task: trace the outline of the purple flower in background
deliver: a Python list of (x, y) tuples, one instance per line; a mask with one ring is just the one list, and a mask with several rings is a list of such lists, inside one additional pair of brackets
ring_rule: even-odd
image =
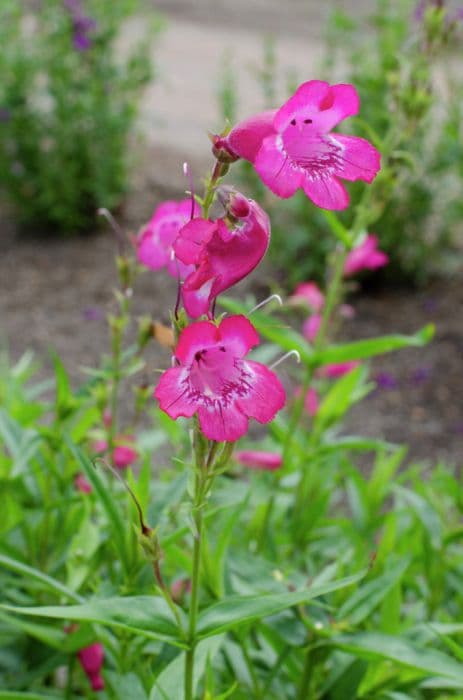
[(96, 307), (87, 307), (82, 311), (82, 315), (85, 321), (98, 321), (104, 319), (104, 312), (100, 308)]
[(0, 123), (7, 123), (11, 118), (11, 113), (9, 109), (5, 107), (0, 107)]
[(71, 15), (73, 30), (73, 45), (76, 50), (80, 52), (84, 52), (91, 48), (92, 41), (88, 34), (92, 32), (96, 29), (97, 25), (96, 21), (92, 18), (84, 14), (81, 0), (64, 0), (64, 5)]
[(431, 369), (428, 367), (417, 367), (413, 372), (411, 376), (411, 382), (416, 385), (419, 385), (426, 381), (430, 378), (431, 374)]
[(396, 389), (398, 385), (397, 380), (390, 373), (386, 372), (380, 372), (374, 378), (378, 389), (389, 390)]
[(415, 7), (413, 15), (414, 15), (414, 19), (418, 22), (422, 22), (424, 18), (425, 12), (427, 7), (442, 8), (444, 5), (445, 0), (420, 0)]

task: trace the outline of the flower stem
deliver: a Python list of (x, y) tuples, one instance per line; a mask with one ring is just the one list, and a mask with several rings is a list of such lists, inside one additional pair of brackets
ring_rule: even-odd
[(191, 587), (191, 593), (188, 630), (188, 636), (189, 648), (186, 653), (185, 664), (185, 700), (193, 700), (193, 684), (194, 660), (196, 644), (196, 626), (198, 609), (200, 564), (201, 554), (201, 545), (203, 525), (202, 509), (200, 508), (197, 512), (194, 519), (196, 532), (194, 538), (193, 561), (193, 565)]

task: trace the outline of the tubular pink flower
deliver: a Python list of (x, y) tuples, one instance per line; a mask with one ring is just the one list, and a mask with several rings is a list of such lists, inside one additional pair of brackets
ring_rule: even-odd
[[(185, 265), (194, 266), (193, 271), (186, 277), (182, 289), (182, 295), (185, 308), (190, 317), (196, 318), (209, 312), (212, 303), (218, 295), (238, 282), (246, 276), (259, 264), (266, 252), (270, 241), (270, 223), (267, 215), (257, 203), (234, 191), (227, 191), (227, 217), (213, 221), (197, 218), (192, 220), (181, 229), (174, 243), (175, 256)], [(227, 219), (232, 222), (231, 230), (227, 225)]]
[(373, 234), (368, 234), (361, 244), (349, 252), (345, 262), (344, 271), (344, 276), (350, 276), (366, 269), (370, 270), (374, 270), (384, 266), (389, 262), (388, 256), (378, 249), (378, 238)]
[(86, 478), (83, 473), (78, 473), (74, 479), (74, 485), (77, 491), (79, 491), (82, 493), (88, 494), (92, 492), (92, 487)]
[[(138, 236), (136, 244), (138, 261), (145, 266), (153, 270), (158, 270), (164, 267), (171, 276), (177, 277), (179, 273), (182, 279), (192, 271), (192, 267), (175, 261), (172, 250), (172, 245), (179, 231), (191, 217), (192, 211), (192, 203), (189, 198), (178, 202), (170, 200), (162, 203), (155, 210), (150, 220), (142, 230)], [(193, 208), (193, 217), (200, 215), (200, 206), (195, 202)]]
[(309, 416), (314, 417), (318, 411), (319, 405), (319, 400), (318, 395), (315, 389), (309, 388), (305, 396), (304, 401), (304, 407)]
[(78, 658), (81, 665), (91, 684), (92, 689), (96, 691), (103, 690), (105, 686), (104, 681), (100, 674), (104, 659), (104, 651), (103, 646), (97, 642), (81, 649), (78, 653)]
[(281, 454), (275, 452), (265, 451), (259, 451), (246, 450), (242, 451), (234, 452), (234, 459), (240, 464), (252, 469), (273, 471), (281, 467), (283, 462)]
[[(125, 469), (138, 459), (138, 451), (136, 450), (134, 438), (131, 434), (124, 436), (117, 436), (114, 441), (115, 445), (113, 452), (113, 458), (114, 466), (119, 469)], [(108, 449), (108, 444), (106, 440), (96, 440), (92, 447), (97, 454), (104, 454)]]
[(306, 319), (303, 324), (303, 329), (302, 327), (304, 337), (311, 343), (313, 343), (317, 335), (321, 325), (322, 317), (318, 314), (313, 314)]
[(360, 361), (356, 360), (352, 360), (341, 363), (337, 363), (331, 364), (321, 368), (318, 372), (319, 376), (330, 378), (338, 378), (343, 376), (354, 369), (360, 365)]
[(218, 327), (210, 321), (198, 321), (185, 328), (181, 334), (175, 353), (177, 365), (163, 373), (154, 393), (161, 407), (171, 418), (190, 417), (197, 414), (202, 431), (207, 438), (218, 441), (235, 441), (247, 432), (249, 418), (253, 418), (262, 423), (270, 422), (285, 403), (285, 394), (282, 384), (274, 373), (262, 364), (242, 358), (260, 341), (257, 333), (248, 319), (241, 315), (224, 318)]
[(349, 196), (339, 177), (349, 181), (362, 180), (370, 184), (380, 168), (380, 154), (366, 139), (330, 132), (340, 121), (359, 112), (359, 99), (354, 86), (346, 84), (331, 85), (322, 81), (312, 80), (301, 85), (290, 99), (278, 110), (257, 114), (235, 126), (226, 139), (228, 148), (233, 153), (252, 162), (264, 183), (277, 195), (283, 198), (291, 197), (299, 189), (303, 189), (306, 195), (319, 207), (334, 210), (344, 209), (348, 206)]
[(297, 286), (293, 294), (291, 295), (290, 300), (294, 302), (302, 301), (308, 304), (312, 312), (319, 313), (324, 305), (325, 298), (323, 294), (316, 283), (310, 281), (308, 282), (302, 283)]

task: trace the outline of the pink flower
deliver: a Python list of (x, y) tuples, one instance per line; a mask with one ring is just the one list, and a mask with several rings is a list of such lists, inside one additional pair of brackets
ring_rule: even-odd
[(315, 389), (309, 388), (306, 394), (304, 401), (304, 407), (309, 416), (314, 417), (318, 410), (319, 406), (319, 402), (318, 395)]
[(324, 295), (315, 282), (305, 282), (307, 283), (302, 283), (297, 286), (293, 294), (290, 298), (293, 301), (305, 301), (314, 313), (319, 313), (323, 307), (324, 303)]
[(161, 409), (174, 419), (181, 417), (190, 417), (197, 414), (202, 431), (207, 438), (218, 441), (235, 441), (247, 432), (249, 418), (253, 418), (262, 423), (270, 422), (285, 403), (285, 392), (277, 376), (263, 364), (242, 358), (260, 341), (250, 321), (241, 315), (226, 317), (218, 326), (208, 321), (195, 322), (182, 331), (175, 353), (177, 365), (163, 373), (154, 394), (159, 401)]
[(303, 329), (302, 327), (304, 337), (310, 342), (313, 343), (317, 335), (321, 325), (322, 317), (318, 314), (313, 314), (306, 319), (303, 324)]
[(92, 487), (86, 478), (82, 473), (78, 473), (74, 479), (74, 485), (76, 489), (82, 493), (88, 494), (92, 492)]
[[(172, 249), (172, 245), (179, 231), (191, 217), (192, 211), (192, 204), (190, 198), (178, 202), (170, 200), (159, 205), (155, 210), (150, 220), (138, 236), (136, 244), (138, 261), (145, 266), (153, 270), (158, 270), (165, 267), (170, 275), (176, 278), (179, 274), (182, 279), (194, 268), (175, 261)], [(199, 206), (195, 201), (193, 211), (193, 216), (199, 216), (200, 212)]]
[(251, 450), (247, 451), (239, 451), (234, 453), (234, 459), (239, 463), (251, 469), (266, 470), (272, 471), (281, 467), (283, 461), (281, 454), (275, 452), (265, 451), (254, 451)]
[(388, 256), (378, 249), (378, 237), (372, 234), (368, 234), (360, 245), (350, 251), (346, 259), (344, 270), (344, 275), (347, 276), (353, 275), (365, 269), (374, 270), (386, 265), (389, 260)]
[(217, 295), (235, 284), (251, 272), (258, 264), (266, 253), (270, 239), (270, 223), (267, 215), (255, 201), (246, 199), (242, 194), (231, 190), (226, 190), (228, 221), (232, 222), (232, 228), (227, 227), (227, 218), (211, 221), (199, 218), (193, 219), (181, 229), (174, 244), (175, 256), (186, 265), (194, 266), (193, 271), (186, 277), (182, 290), (183, 301), (186, 311), (193, 319), (208, 312)]
[(300, 187), (317, 206), (327, 209), (337, 210), (347, 208), (349, 201), (348, 193), (338, 178), (354, 181), (359, 179), (371, 183), (380, 168), (380, 154), (368, 141), (362, 138), (329, 132), (342, 120), (359, 112), (359, 99), (354, 86), (346, 84), (330, 85), (326, 82), (313, 80), (301, 85), (296, 92), (280, 109), (255, 115), (240, 123), (232, 129), (226, 141), (231, 153), (251, 161), (264, 183), (277, 195), (283, 198), (291, 197)]
[(100, 674), (104, 658), (104, 651), (103, 646), (97, 642), (82, 649), (78, 652), (78, 658), (82, 667), (90, 682), (93, 690), (98, 691), (103, 690), (105, 686), (104, 681)]
[[(113, 458), (114, 466), (119, 469), (123, 469), (128, 467), (138, 459), (138, 452), (135, 447), (134, 437), (130, 435), (125, 436), (117, 436), (114, 441), (115, 445), (113, 453)], [(98, 454), (104, 454), (108, 449), (108, 442), (105, 440), (98, 440), (93, 445), (93, 450)]]
[(338, 378), (346, 374), (354, 369), (360, 365), (360, 362), (357, 360), (353, 360), (340, 363), (336, 363), (328, 365), (320, 369), (318, 373), (320, 377), (321, 376), (329, 378)]

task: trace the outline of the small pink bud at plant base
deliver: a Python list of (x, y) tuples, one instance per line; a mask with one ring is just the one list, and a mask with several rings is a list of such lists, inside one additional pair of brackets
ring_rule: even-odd
[(378, 238), (372, 234), (368, 234), (360, 245), (350, 251), (346, 259), (344, 270), (344, 275), (347, 276), (353, 275), (364, 270), (375, 270), (386, 265), (389, 261), (388, 256), (378, 249)]
[(247, 433), (249, 420), (253, 418), (262, 423), (269, 423), (285, 403), (285, 391), (277, 375), (261, 363), (244, 359), (248, 352), (259, 343), (258, 333), (248, 319), (241, 315), (234, 315), (223, 319), (219, 325), (206, 321), (194, 322), (182, 331), (175, 351), (176, 365), (163, 373), (154, 394), (163, 410), (174, 420), (181, 416), (190, 418), (197, 413), (202, 433), (210, 440), (233, 442)]
[(181, 603), (185, 593), (188, 593), (191, 589), (191, 579), (182, 578), (178, 579), (171, 584), (170, 591), (171, 596), (174, 602)]
[(239, 451), (234, 453), (233, 457), (238, 463), (252, 469), (265, 470), (274, 471), (282, 466), (282, 456), (278, 453), (267, 451), (250, 451)]
[(91, 684), (93, 690), (99, 691), (104, 689), (104, 681), (100, 674), (104, 659), (104, 653), (103, 646), (97, 642), (82, 649), (78, 652), (78, 657), (81, 665)]
[(88, 494), (92, 492), (92, 487), (86, 478), (81, 472), (75, 476), (74, 483), (76, 490), (80, 491), (80, 492)]
[[(129, 466), (137, 460), (139, 456), (135, 446), (134, 436), (128, 435), (126, 436), (117, 436), (114, 441), (113, 461), (116, 468), (123, 469)], [(102, 454), (108, 451), (108, 442), (105, 440), (98, 440), (91, 446), (96, 454)]]
[(309, 342), (313, 343), (317, 335), (321, 325), (322, 318), (319, 314), (314, 314), (307, 319), (303, 324), (303, 335)]
[(345, 118), (356, 115), (359, 110), (359, 98), (354, 86), (347, 84), (330, 85), (324, 81), (312, 80), (301, 85), (290, 99), (280, 108), (255, 115), (237, 124), (226, 137), (227, 149), (234, 154), (252, 162), (263, 182), (277, 195), (283, 198), (292, 197), (299, 188), (319, 207), (332, 210), (345, 209), (349, 203), (349, 196), (340, 179), (351, 181), (360, 180), (371, 183), (380, 168), (380, 154), (367, 140), (355, 136), (333, 133), (332, 129)]
[(109, 409), (105, 409), (102, 417), (103, 423), (106, 428), (110, 427), (112, 423), (112, 415), (110, 410)]
[(330, 378), (338, 378), (343, 376), (354, 369), (360, 365), (360, 362), (356, 360), (353, 360), (342, 363), (337, 363), (331, 364), (321, 368), (318, 372), (319, 376)]
[(308, 304), (312, 312), (319, 313), (323, 307), (325, 299), (323, 294), (315, 282), (306, 282), (298, 285), (289, 300), (293, 303), (304, 302)]
[(319, 407), (319, 402), (318, 395), (315, 389), (309, 388), (306, 394), (304, 401), (304, 407), (309, 416), (314, 417), (318, 411)]

